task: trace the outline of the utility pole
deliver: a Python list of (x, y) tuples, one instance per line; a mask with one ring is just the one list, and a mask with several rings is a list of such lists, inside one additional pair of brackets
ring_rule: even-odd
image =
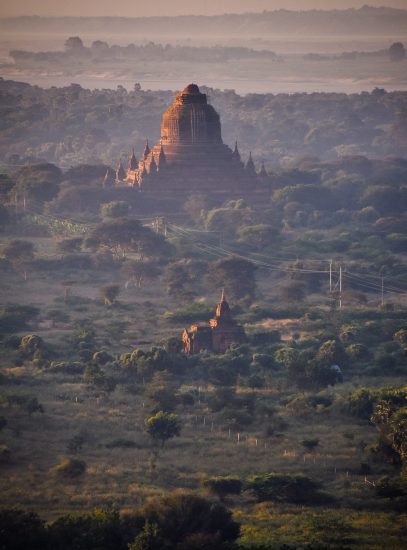
[(385, 276), (381, 275), (381, 305), (383, 309), (384, 303), (384, 277)]
[(342, 267), (340, 263), (339, 270), (339, 309), (342, 309)]
[(329, 263), (329, 290), (331, 294), (332, 292), (332, 260), (330, 260)]

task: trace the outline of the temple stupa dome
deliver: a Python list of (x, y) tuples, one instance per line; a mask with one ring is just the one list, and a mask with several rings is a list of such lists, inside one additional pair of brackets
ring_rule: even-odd
[(192, 83), (184, 88), (182, 92), (176, 94), (175, 100), (171, 106), (165, 111), (162, 118), (161, 133), (161, 141), (167, 154), (167, 146), (183, 144), (185, 146), (204, 144), (222, 144), (220, 120), (218, 114), (212, 106), (208, 104), (206, 94), (201, 93), (198, 86)]
[(192, 83), (188, 85), (183, 89), (182, 94), (200, 94), (200, 91), (198, 85)]

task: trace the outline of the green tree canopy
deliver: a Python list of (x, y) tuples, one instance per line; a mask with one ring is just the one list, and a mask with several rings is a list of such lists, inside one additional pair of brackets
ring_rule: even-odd
[(181, 428), (181, 424), (178, 416), (174, 414), (160, 411), (155, 414), (155, 415), (148, 418), (145, 422), (147, 432), (154, 441), (160, 441), (162, 448), (167, 440), (180, 435)]
[(161, 254), (165, 254), (169, 252), (169, 247), (164, 238), (160, 235), (155, 233), (150, 229), (142, 225), (140, 221), (133, 219), (120, 218), (103, 222), (95, 227), (91, 233), (90, 237), (101, 244), (110, 248), (117, 254), (125, 255), (129, 251), (138, 252), (140, 257), (149, 256), (157, 256)]
[(256, 288), (256, 280), (255, 278), (256, 266), (251, 262), (236, 256), (232, 256), (209, 262), (207, 278), (208, 283), (213, 290), (219, 291), (219, 289), (224, 288), (228, 299), (234, 302), (252, 302), (255, 296)]
[(18, 170), (12, 177), (16, 182), (11, 192), (15, 201), (21, 201), (25, 197), (26, 200), (41, 203), (52, 200), (57, 194), (59, 189), (59, 185), (62, 179), (62, 173), (60, 169), (53, 164), (47, 163), (38, 164), (25, 166)]

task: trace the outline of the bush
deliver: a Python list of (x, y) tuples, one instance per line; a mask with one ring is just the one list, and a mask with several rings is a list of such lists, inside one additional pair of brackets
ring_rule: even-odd
[(311, 452), (319, 446), (319, 439), (305, 439), (301, 441), (301, 444), (306, 450)]
[[(167, 495), (157, 502), (152, 502), (145, 507), (143, 514), (146, 521), (157, 525), (158, 531), (170, 548), (176, 548), (181, 550), (206, 549), (220, 550), (222, 543), (234, 541), (239, 536), (239, 524), (233, 521), (231, 512), (221, 505), (213, 503), (198, 496), (187, 494)], [(201, 545), (194, 544), (199, 536)], [(165, 546), (158, 546), (155, 548), (165, 548)]]
[(108, 203), (102, 204), (100, 209), (102, 218), (115, 218), (126, 217), (129, 213), (131, 207), (129, 203), (125, 201), (113, 201)]
[(138, 448), (139, 446), (137, 443), (131, 440), (126, 439), (122, 438), (117, 438), (108, 443), (105, 444), (105, 447), (109, 449), (116, 448)]
[(47, 534), (44, 525), (44, 521), (39, 518), (34, 512), (26, 512), (16, 509), (4, 509), (0, 511), (0, 548), (7, 550), (42, 550), (48, 547), (47, 542)]
[(82, 460), (71, 458), (64, 458), (57, 466), (53, 468), (53, 472), (59, 477), (68, 479), (80, 477), (85, 473), (86, 469), (86, 463)]
[(102, 350), (103, 351), (95, 352), (93, 355), (92, 360), (98, 365), (104, 365), (109, 362), (113, 361), (113, 357), (108, 353), (106, 351)]
[(40, 312), (38, 308), (30, 306), (14, 305), (8, 305), (0, 309), (0, 331), (4, 333), (11, 333), (20, 331), (25, 329), (28, 323), (38, 316)]
[(212, 477), (203, 481), (202, 485), (209, 493), (218, 496), (221, 500), (229, 494), (233, 494), (237, 495), (241, 493), (242, 489), (242, 482), (239, 478), (235, 477), (227, 476), (229, 477), (216, 476), (218, 477)]
[(100, 291), (102, 297), (104, 301), (104, 304), (110, 306), (114, 303), (120, 292), (120, 286), (116, 284), (108, 284), (101, 288)]
[(299, 503), (303, 504), (307, 503), (311, 504), (316, 501), (318, 495), (317, 491), (319, 484), (304, 475), (287, 475), (270, 473), (268, 474), (252, 476), (246, 481), (246, 489), (252, 491), (259, 502), (269, 500), (276, 502), (282, 502)]
[(7, 445), (0, 445), (0, 464), (6, 464), (10, 463), (11, 457), (11, 452)]
[(52, 361), (50, 365), (47, 370), (54, 373), (61, 373), (70, 375), (83, 374), (85, 369), (85, 364), (80, 362), (64, 362), (66, 361), (60, 362)]
[(369, 420), (372, 414), (374, 409), (374, 405), (377, 399), (377, 397), (375, 393), (367, 388), (360, 388), (352, 393), (348, 399), (348, 410), (351, 415), (365, 420)]
[(118, 510), (109, 508), (98, 508), (89, 513), (76, 514), (61, 516), (55, 521), (48, 525), (48, 534), (49, 548), (61, 550), (123, 550), (127, 548), (127, 545), (139, 531), (141, 527), (137, 524), (143, 522), (135, 518), (129, 518), (121, 522)]
[(43, 349), (44, 345), (44, 342), (42, 338), (36, 335), (26, 335), (28, 336), (24, 336), (21, 340), (21, 347), (25, 352), (30, 353), (34, 353), (35, 351)]

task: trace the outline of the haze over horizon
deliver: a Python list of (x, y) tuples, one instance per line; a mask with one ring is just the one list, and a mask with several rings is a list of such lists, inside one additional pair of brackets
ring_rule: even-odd
[(336, 9), (360, 8), (364, 5), (379, 7), (406, 8), (406, 0), (370, 0), (366, 2), (358, 0), (223, 0), (199, 0), (192, 3), (190, 0), (174, 0), (170, 2), (166, 0), (157, 0), (153, 3), (128, 0), (118, 0), (113, 3), (109, 0), (92, 0), (84, 3), (80, 0), (71, 0), (68, 5), (50, 0), (16, 0), (12, 3), (1, 0), (0, 5), (0, 17), (9, 17), (26, 15), (49, 16), (123, 16), (135, 17), (191, 15), (214, 15), (226, 13), (259, 12), (266, 10), (286, 9), (296, 11), (319, 9), (327, 10)]

